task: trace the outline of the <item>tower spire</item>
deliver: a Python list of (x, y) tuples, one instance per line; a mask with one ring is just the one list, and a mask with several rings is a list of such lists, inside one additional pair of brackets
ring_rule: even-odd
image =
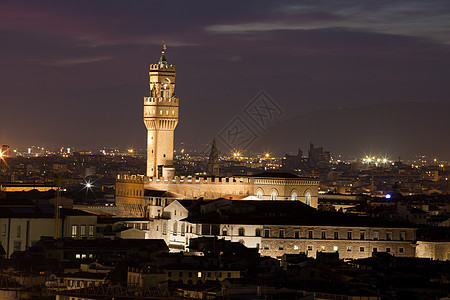
[(218, 176), (220, 172), (218, 155), (218, 151), (216, 143), (215, 138), (214, 139), (212, 145), (208, 163), (208, 167), (207, 174), (210, 176)]
[(167, 61), (165, 57), (166, 45), (164, 41), (162, 41), (162, 46), (161, 55), (158, 63), (161, 65), (167, 65)]

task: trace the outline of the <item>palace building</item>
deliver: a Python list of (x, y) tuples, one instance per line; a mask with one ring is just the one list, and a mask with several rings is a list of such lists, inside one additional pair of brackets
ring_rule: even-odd
[(268, 200), (289, 200), (300, 201), (313, 207), (317, 208), (319, 180), (301, 177), (287, 173), (267, 172), (253, 176), (223, 177), (218, 176), (217, 166), (212, 161), (207, 177), (186, 176), (176, 176), (173, 164), (174, 140), (174, 131), (178, 123), (179, 98), (175, 97), (175, 80), (176, 76), (175, 65), (168, 64), (165, 54), (166, 48), (164, 44), (159, 61), (155, 64), (150, 65), (149, 77), (150, 97), (144, 97), (143, 119), (147, 130), (147, 166), (145, 175), (119, 175), (116, 182), (116, 203), (122, 214), (143, 217), (149, 216), (155, 201), (161, 201), (160, 197), (147, 196), (152, 192), (145, 192), (153, 190), (170, 192), (171, 197), (166, 199), (199, 198), (201, 197), (211, 199), (217, 198), (227, 195), (237, 196), (241, 199)]

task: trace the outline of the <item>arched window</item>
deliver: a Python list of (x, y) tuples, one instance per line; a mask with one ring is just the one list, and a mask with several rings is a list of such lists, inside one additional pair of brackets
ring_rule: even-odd
[(297, 193), (295, 192), (294, 191), (291, 195), (291, 200), (293, 201), (297, 200)]
[(310, 205), (311, 205), (311, 195), (309, 191), (305, 194), (305, 204)]
[(277, 193), (274, 189), (274, 191), (272, 191), (271, 196), (271, 200), (277, 200)]
[(173, 224), (173, 235), (177, 235), (177, 229), (178, 225), (176, 220)]
[(181, 229), (180, 232), (181, 230), (181, 235), (184, 236), (186, 231), (186, 226), (184, 222), (182, 223), (181, 224)]
[(257, 193), (257, 198), (260, 198), (258, 199), (263, 200), (263, 194), (262, 190), (258, 190)]
[(162, 227), (162, 234), (165, 235), (167, 234), (167, 223), (168, 222), (164, 221)]
[(245, 231), (244, 228), (239, 228), (238, 231), (238, 235), (240, 236), (244, 236), (245, 235)]

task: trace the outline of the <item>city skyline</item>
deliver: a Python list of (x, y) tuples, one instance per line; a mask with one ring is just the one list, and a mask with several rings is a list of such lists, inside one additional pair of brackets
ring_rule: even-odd
[[(292, 143), (277, 151), (295, 152), (298, 147), (304, 148), (309, 141), (322, 145), (334, 153), (352, 153), (355, 144), (350, 137), (343, 146), (334, 139), (338, 132), (327, 130), (319, 135), (314, 129), (318, 123), (325, 128), (334, 128), (321, 113), (357, 110), (386, 104), (386, 111), (393, 107), (392, 103), (403, 103), (397, 111), (409, 111), (417, 103), (427, 106), (448, 108), (450, 89), (448, 38), (444, 28), (449, 22), (450, 7), (445, 1), (384, 3), (346, 1), (338, 6), (328, 1), (305, 3), (284, 2), (279, 4), (249, 2), (243, 3), (190, 5), (179, 3), (172, 8), (165, 4), (139, 3), (127, 6), (123, 1), (106, 5), (102, 2), (86, 5), (62, 3), (56, 5), (50, 1), (37, 5), (31, 2), (13, 3), (0, 3), (0, 31), (6, 46), (0, 51), (3, 70), (1, 87), (2, 110), (0, 142), (20, 145), (43, 144), (67, 144), (78, 147), (124, 145), (144, 149), (145, 127), (142, 121), (142, 97), (149, 94), (147, 81), (148, 65), (157, 61), (163, 39), (168, 43), (167, 60), (177, 65), (177, 94), (180, 98), (180, 125), (175, 132), (176, 140), (194, 144), (206, 144), (243, 111), (245, 107), (262, 89), (285, 111), (279, 122), (291, 122), (297, 118), (308, 119), (315, 114), (319, 117), (304, 125), (304, 132), (278, 136)], [(418, 120), (425, 132), (433, 127), (434, 135), (418, 137), (416, 153), (432, 152), (449, 160), (448, 143), (445, 139), (447, 120), (437, 117), (438, 124), (429, 124), (434, 115), (430, 113), (427, 118)], [(367, 140), (357, 149), (358, 153), (373, 151), (392, 152), (396, 155), (406, 155), (411, 145), (403, 141), (401, 134), (397, 141), (392, 138)], [(266, 132), (262, 129), (258, 136), (261, 151), (276, 149), (265, 136)], [(379, 125), (388, 135), (395, 131), (396, 122), (384, 122), (382, 114)], [(404, 121), (401, 115), (396, 115), (400, 123)]]

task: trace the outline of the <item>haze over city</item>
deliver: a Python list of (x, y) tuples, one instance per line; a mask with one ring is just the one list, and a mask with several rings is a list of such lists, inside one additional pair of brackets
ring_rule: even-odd
[(323, 145), (335, 153), (355, 155), (371, 152), (402, 156), (424, 153), (449, 159), (448, 120), (450, 87), (450, 63), (448, 30), (450, 6), (448, 1), (425, 1), (277, 1), (177, 2), (173, 3), (96, 1), (83, 3), (43, 1), (0, 2), (0, 63), (2, 67), (0, 78), (0, 97), (1, 101), (0, 142), (18, 146), (41, 145), (64, 145), (87, 148), (114, 146), (145, 148), (145, 127), (141, 119), (143, 97), (148, 95), (148, 64), (157, 60), (163, 39), (167, 45), (167, 61), (177, 64), (177, 95), (180, 99), (180, 123), (175, 133), (176, 144), (207, 145), (263, 89), (283, 110), (282, 116), (266, 130), (257, 133), (259, 139), (252, 145), (255, 151), (271, 151), (281, 154), (308, 148), (310, 141)]

